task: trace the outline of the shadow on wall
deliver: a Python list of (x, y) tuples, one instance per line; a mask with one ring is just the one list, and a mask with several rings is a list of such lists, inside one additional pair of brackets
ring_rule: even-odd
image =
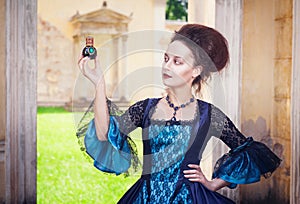
[[(272, 178), (268, 179), (263, 179), (258, 183), (246, 185), (242, 190), (242, 195), (247, 198), (239, 203), (244, 204), (264, 204), (268, 203), (279, 204), (289, 204), (288, 198), (284, 198), (286, 200), (282, 200), (283, 198), (279, 196), (282, 193), (281, 190), (287, 190), (280, 188), (284, 181), (279, 180), (272, 176)], [(284, 151), (289, 149), (276, 141), (276, 139), (271, 137), (270, 129), (267, 127), (267, 123), (265, 119), (259, 116), (256, 121), (250, 120), (245, 121), (242, 125), (243, 134), (247, 136), (251, 136), (257, 141), (259, 141), (267, 145), (278, 157), (282, 159), (282, 162), (280, 166), (281, 170), (276, 170), (276, 172), (286, 176), (289, 177), (290, 173), (289, 165), (285, 161)]]
[(256, 121), (250, 120), (248, 120), (242, 124), (242, 128), (244, 135), (248, 136), (252, 136), (255, 140), (262, 142), (268, 146), (271, 150), (273, 150), (276, 155), (283, 160), (284, 160), (283, 155), (284, 147), (283, 145), (279, 143), (275, 143), (275, 142), (274, 138), (271, 138), (270, 131), (269, 127), (268, 129), (267, 127), (267, 123), (265, 119), (263, 117), (259, 116)]

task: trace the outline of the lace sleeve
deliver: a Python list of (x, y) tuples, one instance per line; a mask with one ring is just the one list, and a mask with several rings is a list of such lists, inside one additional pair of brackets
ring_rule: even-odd
[(107, 141), (101, 141), (97, 139), (93, 110), (94, 104), (93, 102), (83, 116), (78, 126), (77, 135), (81, 150), (86, 152), (94, 161), (94, 166), (101, 171), (109, 173), (114, 173), (117, 175), (124, 173), (129, 176), (129, 169), (131, 166), (136, 173), (141, 163), (140, 162), (138, 156), (137, 148), (134, 141), (127, 135), (132, 131), (138, 127), (142, 127), (144, 114), (144, 109), (147, 100), (137, 102), (131, 106), (124, 112), (119, 109), (113, 102), (107, 99), (107, 103), (109, 114), (109, 126), (107, 136)]
[(225, 154), (217, 161), (215, 165), (213, 174), (213, 178), (220, 178), (230, 183), (228, 187), (231, 188), (235, 188), (239, 184), (244, 184), (253, 183), (259, 181), (262, 174), (266, 178), (270, 176), (273, 171), (280, 165), (281, 160), (264, 144), (260, 142), (254, 141), (252, 137), (246, 137), (238, 130), (230, 119), (221, 111), (217, 107), (212, 106), (211, 111), (211, 121), (210, 130), (213, 135), (221, 139), (225, 144), (231, 148), (229, 152)]
[(233, 123), (221, 110), (216, 107), (212, 105), (211, 106), (211, 117), (210, 134), (216, 137), (221, 139), (226, 145), (232, 149), (236, 148), (242, 144), (246, 141), (246, 137), (237, 129)]
[[(122, 133), (127, 134), (134, 130), (135, 128), (140, 127), (141, 127), (144, 113), (145, 102), (146, 100), (139, 101), (134, 104), (128, 108), (125, 112), (119, 109), (119, 107), (114, 103), (111, 100), (107, 99), (107, 103), (109, 114), (112, 118), (113, 116), (119, 124), (119, 127), (122, 132)], [(92, 102), (82, 117), (78, 124), (77, 130), (77, 134), (76, 132), (78, 138), (83, 137), (85, 136), (88, 126), (90, 122), (94, 117), (94, 101), (92, 101)]]
[[(119, 126), (121, 132), (126, 135), (138, 127), (142, 127), (142, 123), (143, 121), (145, 104), (146, 100), (142, 100), (137, 102), (128, 108), (124, 113), (116, 115), (115, 112), (116, 114), (115, 108), (110, 108), (110, 115), (115, 117), (116, 121), (118, 122)], [(120, 111), (117, 112), (120, 113)]]

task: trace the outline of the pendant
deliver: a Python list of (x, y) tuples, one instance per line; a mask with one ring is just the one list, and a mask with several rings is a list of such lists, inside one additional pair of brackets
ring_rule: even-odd
[(173, 116), (170, 120), (166, 122), (167, 127), (168, 126), (176, 124), (176, 125), (180, 125), (180, 121), (177, 121), (176, 117), (175, 117), (177, 112), (180, 108), (184, 108), (193, 102), (195, 101), (194, 96), (191, 97), (189, 101), (185, 103), (178, 106), (175, 106), (170, 100), (169, 96), (167, 94), (166, 99), (166, 100), (169, 106), (170, 107), (174, 110), (173, 115)]
[(178, 120), (174, 117), (173, 116), (170, 120), (166, 121), (166, 126), (180, 125), (180, 121), (176, 121)]

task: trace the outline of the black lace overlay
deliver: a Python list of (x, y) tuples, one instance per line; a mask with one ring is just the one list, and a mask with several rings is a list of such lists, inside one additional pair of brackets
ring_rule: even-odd
[(246, 137), (238, 130), (230, 119), (220, 110), (211, 104), (211, 120), (209, 134), (221, 139), (231, 150), (220, 158), (216, 163), (214, 169), (213, 178), (221, 178), (231, 183), (228, 187), (231, 188), (235, 188), (239, 184), (253, 183), (259, 181), (262, 174), (266, 179), (279, 166), (281, 161), (267, 146), (260, 142), (254, 141), (252, 137)]
[(209, 134), (216, 137), (221, 139), (226, 145), (232, 149), (236, 148), (241, 145), (246, 141), (246, 137), (236, 128), (234, 124), (221, 110), (216, 107), (212, 105), (211, 106), (211, 121), (210, 125)]
[[(144, 113), (144, 109), (146, 105), (146, 100), (139, 101), (134, 104), (128, 108), (125, 112), (119, 109), (117, 105), (112, 102), (111, 100), (107, 99), (107, 103), (109, 114), (110, 116), (114, 116), (118, 122), (120, 126), (120, 130), (125, 134), (128, 134), (132, 131), (138, 127), (141, 127), (143, 119)], [(94, 101), (92, 101), (92, 102), (88, 108), (83, 115), (80, 121), (77, 126), (77, 132), (76, 134), (78, 138), (83, 137), (84, 137), (90, 121), (94, 118)]]
[[(84, 143), (84, 136), (85, 136), (90, 122), (94, 117), (93, 108), (94, 102), (93, 100), (81, 118), (77, 126), (77, 128), (76, 135), (78, 139), (78, 143), (80, 146), (80, 150), (85, 152), (86, 150)], [(87, 157), (88, 159), (91, 157)]]
[[(141, 163), (139, 159), (136, 145), (132, 139), (127, 135), (131, 132), (137, 128), (142, 126), (143, 119), (145, 106), (147, 105), (147, 99), (145, 100), (139, 101), (132, 105), (125, 111), (120, 110), (116, 104), (111, 101), (112, 100), (107, 99), (107, 105), (108, 111), (110, 116), (114, 117), (118, 124), (119, 130), (121, 132), (128, 144), (132, 155), (131, 163), (134, 171), (137, 171), (141, 165)], [(79, 123), (78, 123), (76, 135), (78, 139), (78, 142), (82, 151), (86, 152), (86, 150), (84, 142), (84, 138), (87, 132), (89, 126), (94, 117), (94, 100), (90, 105), (83, 115)], [(127, 177), (130, 172), (124, 172)], [(90, 158), (88, 155), (87, 157), (89, 160)]]
[[(142, 127), (142, 125), (144, 114), (144, 110), (146, 105), (146, 101), (148, 100), (143, 100), (137, 102), (128, 108), (124, 113), (116, 115), (110, 111), (110, 115), (114, 115), (119, 124), (120, 131), (124, 134), (127, 135), (138, 127)], [(120, 113), (120, 112), (121, 111), (117, 112)]]

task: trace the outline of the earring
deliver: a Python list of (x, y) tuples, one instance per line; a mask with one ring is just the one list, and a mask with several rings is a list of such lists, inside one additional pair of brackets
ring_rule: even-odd
[(196, 66), (195, 69), (196, 69), (198, 73), (196, 74), (199, 74), (195, 77), (192, 78), (197, 78), (200, 74), (201, 76), (202, 70), (203, 72), (203, 67), (199, 65), (200, 66)]

